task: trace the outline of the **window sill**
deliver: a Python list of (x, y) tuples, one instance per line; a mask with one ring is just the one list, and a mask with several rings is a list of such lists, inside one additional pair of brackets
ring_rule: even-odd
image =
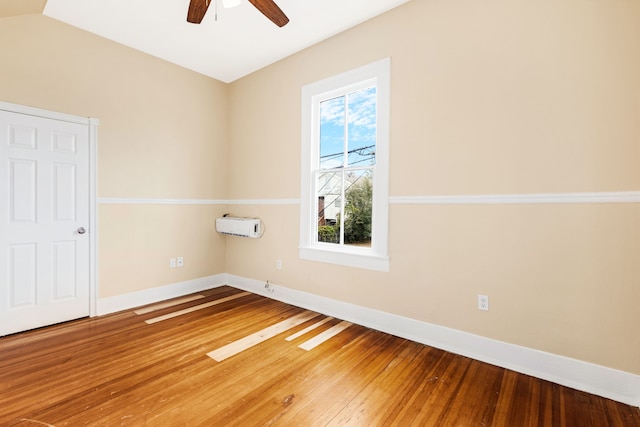
[(332, 248), (308, 247), (299, 247), (299, 255), (301, 259), (328, 263), (364, 269), (385, 272), (389, 272), (389, 258), (385, 256), (381, 256), (370, 252), (364, 253), (357, 251), (346, 249), (341, 249), (337, 250)]

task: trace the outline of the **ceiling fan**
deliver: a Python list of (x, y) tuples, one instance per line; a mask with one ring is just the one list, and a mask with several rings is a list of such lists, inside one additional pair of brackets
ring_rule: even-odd
[[(289, 18), (287, 17), (273, 0), (249, 0), (258, 10), (279, 27), (282, 27), (289, 22)], [(190, 0), (187, 18), (188, 22), (197, 24), (201, 23), (212, 0)], [(229, 3), (239, 4), (238, 0)]]

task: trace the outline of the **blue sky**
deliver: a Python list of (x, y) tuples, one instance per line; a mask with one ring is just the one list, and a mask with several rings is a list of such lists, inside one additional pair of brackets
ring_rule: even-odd
[(375, 152), (376, 114), (376, 88), (372, 87), (348, 94), (349, 95), (323, 101), (320, 106), (320, 156), (330, 156), (321, 159), (321, 169), (335, 168), (342, 165), (344, 158), (340, 153), (344, 153), (344, 133), (346, 116), (348, 116), (348, 134), (349, 144), (347, 151), (355, 150), (365, 147), (374, 146), (358, 152), (349, 153), (348, 166), (367, 166), (375, 163), (375, 157), (371, 154)]

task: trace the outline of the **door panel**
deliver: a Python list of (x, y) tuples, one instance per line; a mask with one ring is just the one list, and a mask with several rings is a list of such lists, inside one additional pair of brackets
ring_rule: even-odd
[(78, 234), (79, 227), (89, 229), (89, 126), (81, 124), (4, 111), (0, 112), (0, 336), (90, 315), (89, 240), (88, 233)]
[(25, 307), (32, 307), (36, 305), (36, 276), (35, 271), (36, 263), (36, 244), (18, 244), (9, 246), (9, 290), (9, 310), (19, 309)]
[(10, 170), (9, 179), (9, 196), (10, 222), (15, 223), (22, 222), (35, 223), (36, 219), (36, 170), (37, 162), (28, 160), (9, 159), (9, 166)]
[(76, 209), (76, 166), (73, 164), (65, 164), (53, 163), (53, 177), (52, 181), (54, 210), (53, 211), (55, 221), (75, 221)]
[(65, 242), (55, 242), (52, 244), (53, 266), (52, 278), (53, 296), (53, 300), (60, 300), (70, 298), (75, 298), (77, 294), (75, 273), (76, 271), (76, 264), (77, 254), (75, 241), (69, 241)]

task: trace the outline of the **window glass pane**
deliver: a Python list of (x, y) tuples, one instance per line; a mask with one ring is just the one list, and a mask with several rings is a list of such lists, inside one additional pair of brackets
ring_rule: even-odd
[(327, 100), (320, 103), (320, 169), (331, 169), (340, 167), (344, 165), (345, 135), (345, 95), (337, 98)]
[(345, 177), (345, 187), (344, 230), (344, 244), (363, 247), (371, 247), (372, 217), (373, 183), (372, 169), (359, 170), (346, 172)]
[(347, 166), (367, 166), (375, 164), (376, 142), (376, 88), (372, 87), (348, 94), (348, 155)]
[(340, 243), (340, 221), (342, 205), (342, 171), (331, 171), (333, 172), (318, 173), (316, 182), (317, 194), (317, 206), (318, 242)]

